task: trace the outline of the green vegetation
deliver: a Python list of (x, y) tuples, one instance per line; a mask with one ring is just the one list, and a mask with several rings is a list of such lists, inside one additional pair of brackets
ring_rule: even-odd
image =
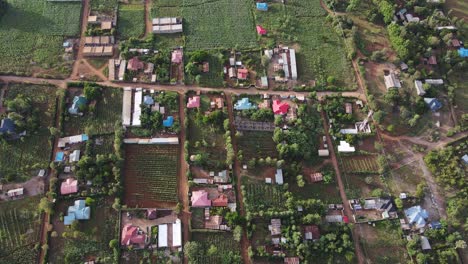
[(91, 10), (95, 11), (104, 12), (108, 14), (112, 12), (117, 8), (118, 4), (118, 0), (91, 0), (90, 2), (91, 6)]
[(40, 215), (37, 210), (37, 205), (39, 202), (40, 196), (29, 198), (25, 198), (20, 200), (4, 202), (0, 203), (0, 258), (2, 263), (16, 263), (21, 264), (32, 263), (36, 261), (38, 256), (38, 250), (33, 249), (34, 245), (39, 242), (40, 236), (40, 224), (41, 220)]
[(379, 173), (379, 171), (380, 167), (377, 161), (377, 156), (375, 155), (365, 155), (363, 156), (345, 156), (341, 157), (344, 169), (347, 173), (375, 173), (375, 174)]
[(178, 145), (126, 145), (125, 174), (125, 183), (126, 199), (132, 199), (138, 196), (142, 196), (143, 200), (151, 201), (172, 202), (177, 202), (177, 184), (178, 162)]
[(284, 201), (285, 203), (284, 191), (281, 186), (261, 183), (259, 184), (249, 184), (242, 185), (242, 191), (245, 201), (245, 205), (248, 211), (253, 213), (253, 214), (257, 213), (261, 215), (263, 214), (263, 211), (278, 210), (284, 209)]
[(6, 101), (12, 100), (19, 96), (29, 101), (32, 105), (33, 111), (37, 113), (37, 118), (39, 121), (39, 126), (35, 128), (34, 132), (28, 134), (20, 139), (14, 140), (7, 140), (0, 139), (0, 176), (3, 181), (16, 181), (27, 180), (33, 174), (37, 172), (36, 170), (48, 168), (52, 149), (49, 127), (54, 126), (54, 122), (56, 107), (56, 88), (51, 86), (43, 85), (15, 84), (9, 84), (5, 97)]
[[(218, 53), (214, 54), (203, 51), (198, 51), (190, 53), (186, 53), (186, 57), (188, 57), (185, 68), (186, 76), (186, 83), (195, 82), (201, 86), (208, 87), (222, 87), (224, 82), (223, 65), (224, 57), (222, 53)], [(209, 72), (206, 73), (202, 72), (202, 62), (209, 62)]]
[(185, 244), (184, 247), (184, 254), (189, 258), (189, 263), (196, 264), (200, 264), (204, 263), (209, 264), (227, 263), (238, 264), (242, 263), (240, 253), (240, 243), (236, 242), (231, 234), (224, 232), (192, 232), (192, 241)]
[(63, 60), (61, 56), (63, 52), (62, 42), (65, 36), (75, 36), (79, 34), (81, 2), (49, 2), (45, 0), (38, 0), (34, 1), (26, 0), (7, 0), (8, 6), (5, 14), (2, 18), (0, 25), (0, 59), (2, 62), (0, 66), (0, 72), (5, 74), (30, 75), (36, 70), (36, 66), (47, 71), (44, 76), (52, 76), (63, 77), (68, 75), (71, 70), (71, 62)]
[(145, 32), (145, 23), (144, 18), (145, 18), (144, 14), (145, 10), (143, 5), (139, 4), (133, 4), (129, 5), (121, 4), (119, 5), (118, 24), (117, 31), (121, 39), (126, 39), (131, 37), (135, 37), (137, 38), (143, 36)]
[(242, 150), (244, 160), (248, 161), (254, 158), (268, 158), (266, 157), (277, 158), (276, 143), (272, 140), (273, 134), (272, 132), (254, 131), (241, 131), (238, 140), (239, 149)]

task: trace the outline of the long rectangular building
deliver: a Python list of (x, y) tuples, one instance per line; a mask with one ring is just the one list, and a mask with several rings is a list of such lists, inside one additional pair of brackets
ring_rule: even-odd
[(124, 88), (123, 98), (122, 117), (122, 125), (125, 126), (130, 126), (131, 124), (131, 120), (132, 100), (132, 89), (128, 87)]
[(126, 60), (122, 60), (119, 67), (118, 79), (119, 81), (123, 81), (125, 76), (125, 73), (127, 62)]
[(134, 100), (133, 111), (132, 122), (132, 126), (136, 126), (137, 127), (141, 126), (140, 115), (141, 117), (141, 107), (143, 95), (142, 88), (137, 88), (137, 89), (134, 95), (135, 95)]
[(153, 18), (152, 20), (152, 24), (155, 25), (165, 25), (178, 24), (178, 21), (176, 17), (161, 17), (159, 18)]
[(290, 58), (291, 76), (292, 80), (297, 80), (297, 71), (296, 58), (295, 51), (294, 49), (290, 49), (289, 52)]
[(114, 81), (115, 79), (115, 60), (113, 59), (109, 59), (108, 67), (108, 71), (109, 77), (108, 76), (109, 81)]
[(154, 25), (153, 28), (153, 33), (158, 34), (163, 34), (178, 33), (183, 32), (183, 28), (182, 24), (174, 24), (170, 25)]
[(289, 68), (288, 63), (288, 57), (286, 53), (282, 53), (283, 67), (284, 72), (285, 74), (285, 78), (287, 78), (287, 80), (290, 76)]

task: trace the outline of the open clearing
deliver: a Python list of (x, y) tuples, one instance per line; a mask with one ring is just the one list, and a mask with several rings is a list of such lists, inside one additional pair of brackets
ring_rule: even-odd
[(128, 5), (124, 4), (119, 5), (118, 22), (118, 26), (117, 30), (119, 35), (121, 39), (127, 39), (131, 37), (135, 37), (137, 38), (143, 36), (145, 31), (144, 11), (144, 5), (140, 4), (130, 4)]
[[(21, 94), (32, 99), (33, 107), (39, 110), (39, 114), (40, 126), (37, 133), (27, 136), (20, 140), (4, 141), (0, 143), (0, 176), (11, 174), (22, 177), (22, 180), (28, 180), (33, 170), (48, 168), (51, 155), (52, 147), (49, 137), (50, 133), (48, 127), (53, 126), (56, 108), (56, 88), (52, 86), (42, 85), (16, 84), (9, 84), (5, 99), (14, 99), (17, 95)], [(18, 177), (16, 180), (20, 180)]]
[(124, 174), (125, 204), (130, 207), (141, 207), (146, 208), (159, 206), (163, 208), (168, 204), (177, 202), (177, 191), (178, 155), (179, 145), (132, 145), (130, 144), (125, 146), (125, 156), (126, 154)]
[(64, 62), (61, 56), (63, 52), (62, 42), (65, 36), (75, 36), (79, 34), (81, 2), (48, 2), (45, 0), (7, 0), (9, 7), (0, 24), (0, 72), (5, 74), (30, 75), (36, 72), (63, 77), (67, 75), (71, 72), (71, 62)]

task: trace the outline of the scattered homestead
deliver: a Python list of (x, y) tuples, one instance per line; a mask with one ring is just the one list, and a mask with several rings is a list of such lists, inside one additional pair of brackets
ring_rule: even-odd
[(83, 55), (86, 56), (90, 57), (95, 56), (113, 56), (114, 50), (114, 45), (113, 47), (114, 41), (115, 41), (113, 36), (95, 36), (91, 37), (86, 37), (85, 40), (85, 46), (83, 49)]
[(355, 147), (351, 146), (350, 144), (345, 141), (340, 141), (340, 144), (338, 146), (338, 152), (347, 153), (355, 152)]
[(69, 178), (67, 179), (61, 183), (61, 188), (60, 188), (62, 196), (63, 195), (64, 195), (76, 193), (78, 192), (78, 182), (77, 180), (72, 178)]
[(431, 111), (435, 112), (442, 108), (442, 104), (438, 99), (434, 98), (424, 98), (424, 102), (427, 104)]
[(245, 110), (256, 109), (257, 107), (257, 106), (248, 100), (250, 99), (246, 97), (241, 99), (235, 103), (234, 108), (236, 110)]
[(396, 73), (390, 73), (385, 75), (384, 74), (385, 85), (387, 89), (387, 90), (391, 88), (401, 88), (401, 84), (400, 81), (395, 74)]
[(427, 211), (420, 206), (418, 205), (419, 206), (414, 206), (404, 210), (408, 223), (416, 229), (418, 229), (422, 228), (426, 226), (426, 220), (428, 219), (428, 215)]
[(154, 18), (152, 21), (153, 29), (153, 33), (158, 34), (165, 34), (178, 33), (183, 32), (183, 30), (182, 19), (181, 19), (174, 17), (162, 17), (160, 18)]
[(69, 206), (68, 209), (67, 213), (68, 213), (64, 218), (64, 225), (70, 225), (76, 220), (89, 220), (90, 218), (91, 209), (90, 207), (85, 205), (85, 200), (76, 200), (73, 206)]
[(70, 145), (79, 143), (84, 142), (89, 140), (89, 139), (88, 135), (84, 134), (80, 134), (82, 135), (71, 136), (62, 138), (59, 138), (58, 142), (58, 146), (59, 148), (63, 148), (66, 147), (67, 144)]

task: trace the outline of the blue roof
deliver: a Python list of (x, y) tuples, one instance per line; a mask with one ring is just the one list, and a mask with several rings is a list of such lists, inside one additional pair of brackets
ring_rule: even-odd
[(462, 156), (462, 159), (464, 163), (468, 164), (468, 154), (464, 154), (466, 155)]
[(254, 109), (257, 107), (250, 102), (249, 103), (249, 98), (242, 98), (242, 99), (236, 102), (234, 106), (234, 109), (237, 110), (245, 110)]
[(410, 224), (414, 224), (418, 227), (422, 227), (426, 225), (426, 221), (424, 221), (428, 218), (428, 214), (426, 210), (421, 208), (421, 206), (413, 206), (413, 207), (406, 209), (405, 212), (406, 217), (407, 217)]
[(57, 152), (56, 155), (55, 161), (58, 162), (60, 162), (64, 160), (64, 152)]
[(458, 52), (460, 56), (461, 57), (465, 58), (468, 57), (468, 49), (464, 48), (460, 48), (458, 51)]
[(424, 98), (424, 100), (428, 106), (432, 111), (436, 111), (442, 108), (442, 104), (438, 99), (434, 98)]
[(443, 227), (442, 226), (440, 222), (438, 221), (432, 221), (430, 224), (431, 228), (435, 229), (439, 229)]
[(82, 136), (82, 141), (85, 141), (89, 140), (89, 136), (86, 134), (85, 134), (80, 135)]
[(64, 225), (70, 225), (76, 220), (75, 215), (76, 214), (72, 213), (70, 214), (69, 214), (65, 216), (64, 217)]
[(266, 3), (256, 3), (256, 5), (257, 9), (263, 11), (267, 11), (268, 9), (268, 4)]
[(144, 101), (143, 101), (145, 105), (153, 105), (154, 103), (154, 99), (150, 96), (146, 95), (145, 97), (144, 95)]
[(78, 114), (79, 112), (80, 107), (86, 105), (87, 103), (87, 99), (83, 96), (75, 96), (73, 100), (73, 104), (72, 105), (69, 109), (69, 113), (72, 114)]
[(170, 116), (165, 120), (163, 120), (163, 126), (166, 127), (172, 127), (172, 126), (174, 122), (174, 118), (171, 116)]
[(8, 118), (5, 118), (1, 121), (0, 126), (0, 133), (14, 133), (15, 131), (15, 126), (14, 121)]
[(76, 200), (74, 205), (73, 206), (69, 206), (68, 211), (68, 216), (73, 216), (75, 219), (80, 220), (86, 220), (90, 219), (90, 207), (87, 207), (85, 203), (85, 200)]

